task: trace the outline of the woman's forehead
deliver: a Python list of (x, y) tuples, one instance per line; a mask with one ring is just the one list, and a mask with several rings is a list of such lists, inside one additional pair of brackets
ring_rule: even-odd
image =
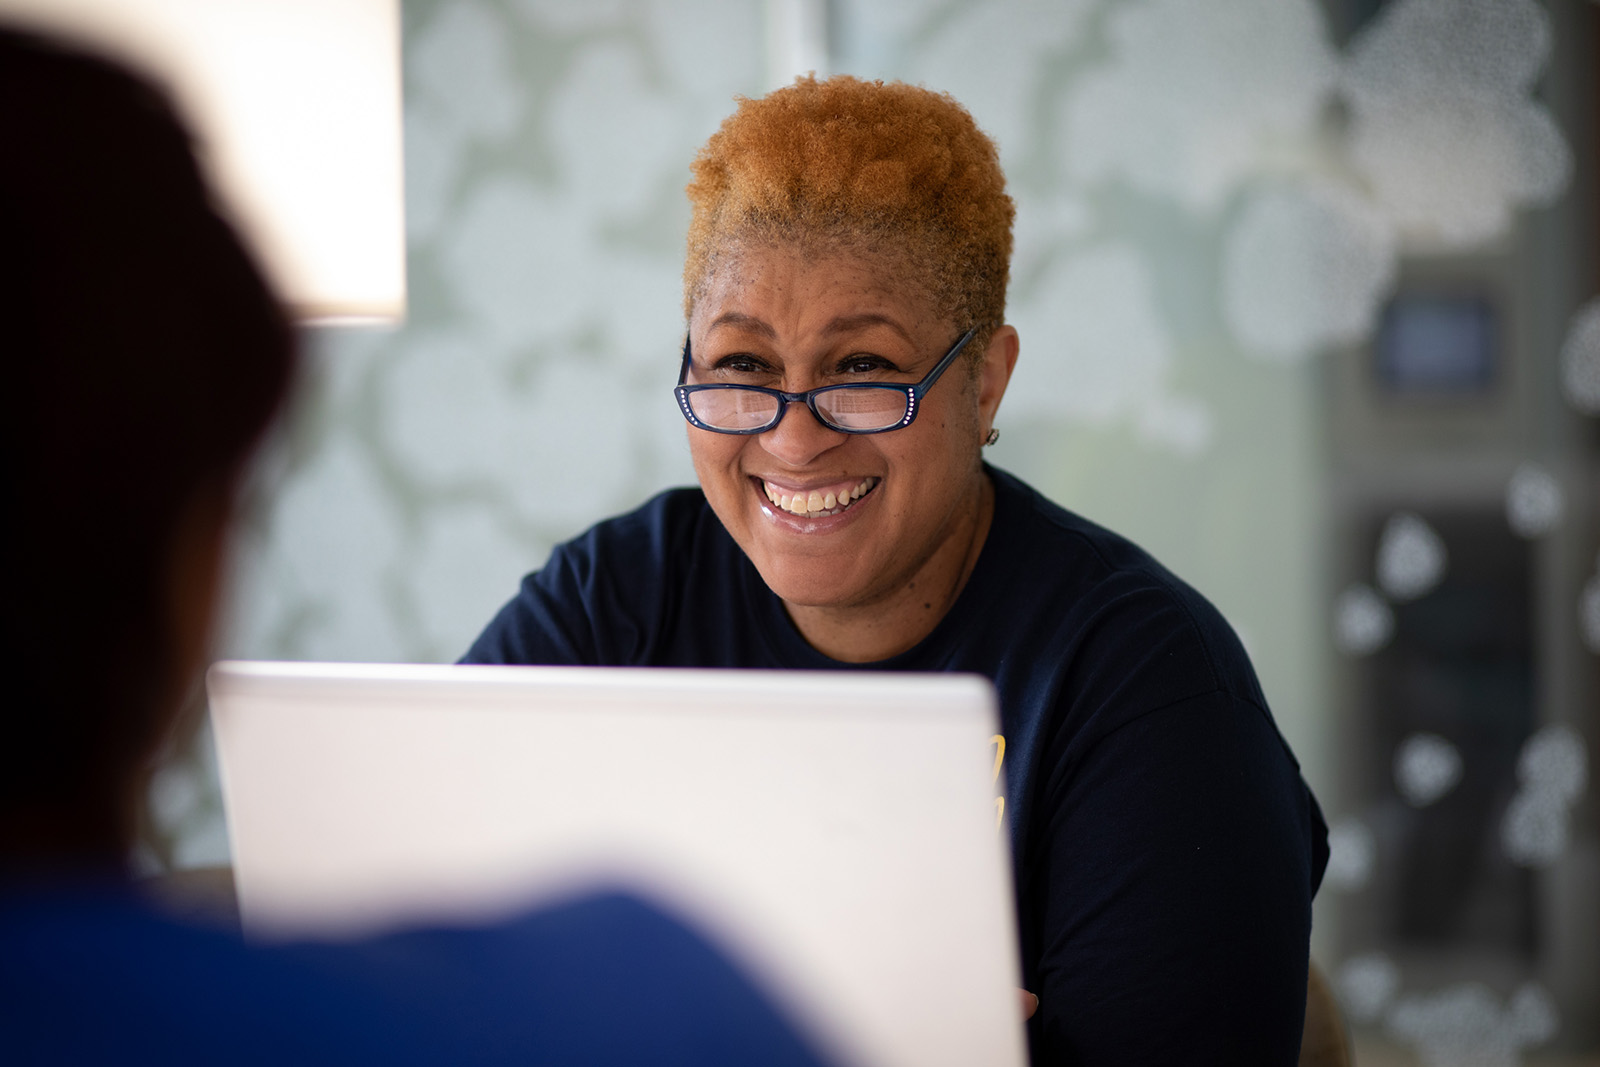
[(893, 251), (846, 247), (835, 244), (820, 248), (788, 244), (764, 244), (730, 249), (717, 257), (696, 301), (691, 325), (700, 333), (726, 330), (768, 336), (792, 330), (832, 334), (887, 330), (915, 343), (923, 331), (944, 329), (932, 294), (920, 283), (910, 259)]

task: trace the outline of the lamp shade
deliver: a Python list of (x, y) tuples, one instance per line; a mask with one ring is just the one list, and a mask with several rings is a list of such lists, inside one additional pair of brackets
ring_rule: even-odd
[(170, 90), (195, 131), (199, 156), (225, 211), (258, 253), (280, 293), (298, 318), (313, 320), (363, 319), (394, 320), (404, 316), (406, 295), (401, 123), (400, 33), (398, 0), (0, 0), (0, 21), (66, 38), (137, 67)]

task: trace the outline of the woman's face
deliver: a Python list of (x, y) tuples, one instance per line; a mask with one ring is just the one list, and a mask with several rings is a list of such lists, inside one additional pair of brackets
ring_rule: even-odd
[[(983, 483), (979, 454), (1015, 355), (1015, 332), (1003, 327), (985, 353), (982, 373), (974, 380), (964, 353), (926, 394), (911, 426), (876, 435), (848, 435), (826, 428), (802, 405), (791, 405), (777, 427), (760, 435), (732, 436), (689, 427), (689, 443), (700, 484), (719, 518), (774, 591), (792, 607), (868, 609), (923, 588), (934, 602), (943, 598), (939, 577), (952, 568), (960, 576), (978, 519)], [(920, 381), (971, 324), (944, 320), (921, 290), (904, 283), (893, 258), (839, 253), (818, 257), (780, 246), (746, 249), (724, 258), (703, 287), (689, 324), (693, 358), (689, 383), (737, 382), (796, 392), (848, 381)]]

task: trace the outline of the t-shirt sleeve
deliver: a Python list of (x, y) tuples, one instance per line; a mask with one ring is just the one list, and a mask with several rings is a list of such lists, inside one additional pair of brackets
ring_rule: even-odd
[(497, 613), (459, 662), (469, 664), (632, 666), (648, 664), (676, 610), (675, 572), (695, 535), (697, 518), (696, 497), (680, 491), (661, 495), (635, 512), (598, 524), (576, 539), (556, 546), (545, 566), (523, 578), (518, 594)]
[(459, 662), (471, 664), (593, 665), (600, 663), (593, 619), (589, 613), (586, 595), (597, 585), (594, 562), (581, 544), (567, 543), (557, 547), (544, 567), (525, 576), (515, 597), (505, 604), (476, 639)]
[(1322, 820), (1264, 709), (1221, 688), (1132, 717), (1093, 744), (1040, 817), (1050, 823), (1032, 873), (1043, 882), (1038, 946), (1032, 973), (1041, 1007), (1029, 1027), (1037, 1064), (1295, 1064), (1303, 1022), (1312, 890), (1320, 872), (1314, 844)]

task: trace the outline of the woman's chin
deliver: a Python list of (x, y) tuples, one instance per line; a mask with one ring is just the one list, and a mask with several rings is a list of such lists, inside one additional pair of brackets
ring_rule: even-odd
[(852, 553), (832, 556), (805, 556), (792, 553), (765, 552), (758, 549), (747, 553), (767, 587), (790, 607), (827, 610), (846, 609), (870, 600), (873, 569), (864, 566), (861, 556)]

